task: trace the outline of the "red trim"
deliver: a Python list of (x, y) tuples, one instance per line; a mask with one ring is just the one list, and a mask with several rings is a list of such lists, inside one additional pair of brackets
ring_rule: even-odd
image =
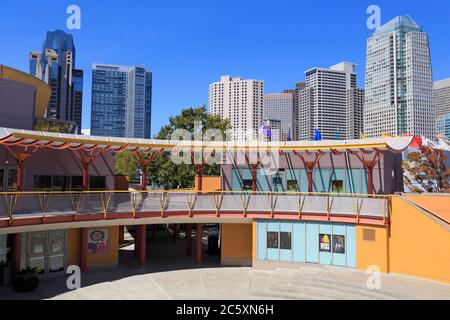
[[(359, 217), (359, 223), (357, 217), (352, 215), (332, 215), (322, 214), (302, 213), (301, 218), (294, 212), (290, 213), (278, 212), (252, 212), (246, 212), (248, 219), (272, 219), (289, 220), (322, 221), (375, 225), (384, 225), (389, 222), (389, 219), (383, 219), (383, 217)], [(11, 225), (8, 218), (0, 219), (0, 228), (40, 225), (45, 224), (68, 223), (106, 220), (103, 213), (98, 213), (94, 214), (84, 214), (57, 216), (46, 216), (44, 222), (42, 217), (19, 218), (13, 219)], [(165, 218), (174, 218), (182, 220), (190, 217), (188, 211), (170, 212), (165, 212)], [(133, 219), (133, 213), (112, 213), (107, 215), (107, 220)], [(216, 211), (206, 211), (200, 212), (196, 211), (191, 217), (196, 218), (217, 218)], [(243, 211), (237, 211), (235, 212), (221, 211), (221, 217), (226, 219), (243, 218)], [(140, 212), (136, 214), (136, 219), (153, 218), (161, 218), (161, 212)]]

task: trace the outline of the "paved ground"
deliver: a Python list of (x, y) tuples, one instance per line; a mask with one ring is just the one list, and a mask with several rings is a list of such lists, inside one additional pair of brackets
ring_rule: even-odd
[(11, 287), (0, 287), (0, 299), (171, 299), (446, 299), (450, 299), (450, 285), (396, 274), (382, 274), (381, 279), (381, 290), (368, 290), (367, 285), (368, 274), (362, 271), (336, 267), (305, 264), (295, 269), (280, 268), (275, 270), (259, 270), (251, 268), (222, 268), (219, 264), (218, 256), (210, 256), (204, 253), (205, 261), (201, 268), (195, 265), (194, 257), (184, 257), (184, 243), (180, 241), (174, 244), (169, 238), (149, 242), (148, 265), (144, 268), (138, 267), (130, 246), (121, 250), (120, 267), (114, 270), (92, 271), (82, 275), (82, 288), (75, 291), (68, 291), (65, 278), (43, 281), (37, 290), (31, 294), (21, 294), (14, 292)]

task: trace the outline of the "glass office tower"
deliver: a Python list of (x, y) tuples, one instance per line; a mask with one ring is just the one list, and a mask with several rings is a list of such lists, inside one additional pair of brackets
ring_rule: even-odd
[(82, 103), (83, 81), (83, 71), (75, 68), (75, 48), (72, 35), (68, 34), (61, 30), (48, 31), (43, 45), (42, 52), (30, 52), (30, 74), (44, 81), (49, 84), (52, 90), (52, 94), (47, 111), (46, 118), (50, 119), (74, 122), (77, 128), (77, 132), (81, 133)]
[(91, 126), (91, 135), (137, 138), (151, 138), (151, 119), (152, 97), (152, 73), (141, 67), (133, 67), (114, 65), (94, 64), (93, 68), (92, 93)]

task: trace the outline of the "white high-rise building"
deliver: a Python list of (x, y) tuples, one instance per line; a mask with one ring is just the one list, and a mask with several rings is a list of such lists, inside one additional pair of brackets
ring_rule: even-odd
[(435, 110), (436, 116), (442, 116), (448, 113), (450, 113), (450, 78), (446, 79), (434, 82), (434, 94)]
[(212, 83), (209, 87), (209, 112), (210, 114), (219, 116), (224, 119), (230, 119), (231, 124), (233, 131), (232, 139), (246, 141), (254, 139), (258, 139), (258, 130), (262, 124), (263, 116), (264, 94), (264, 82), (260, 80), (244, 80), (239, 77), (221, 76), (220, 82)]
[[(348, 99), (349, 91), (356, 88), (356, 81), (355, 64), (346, 62), (342, 62), (329, 68), (314, 68), (305, 72), (306, 76), (306, 87), (299, 92), (298, 101), (298, 125), (297, 132), (299, 140), (313, 140), (315, 128), (319, 130), (323, 140), (348, 139), (354, 139), (353, 129), (347, 130), (349, 121), (354, 121), (354, 117), (358, 118), (357, 114), (361, 107), (353, 104), (358, 102), (358, 99)], [(350, 101), (355, 108), (350, 114), (347, 105)], [(357, 92), (353, 90), (352, 93)]]
[(263, 119), (278, 120), (280, 121), (280, 137), (282, 141), (287, 140), (289, 134), (293, 137), (292, 133), (293, 123), (294, 93), (276, 93), (274, 94), (267, 94), (264, 96), (264, 100)]
[(367, 137), (378, 137), (384, 134), (400, 135), (405, 133), (430, 137), (434, 136), (434, 123), (435, 115), (433, 99), (433, 91), (432, 72), (428, 36), (423, 32), (421, 27), (409, 17), (399, 16), (377, 29), (367, 42), (366, 80), (365, 91), (364, 118), (364, 132)]

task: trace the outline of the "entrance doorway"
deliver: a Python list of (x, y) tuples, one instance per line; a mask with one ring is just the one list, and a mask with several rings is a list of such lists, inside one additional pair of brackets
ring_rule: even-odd
[(54, 230), (52, 231), (43, 231), (27, 233), (23, 240), (26, 247), (25, 254), (25, 266), (27, 267), (38, 268), (41, 278), (46, 279), (63, 275), (66, 264), (66, 230)]

